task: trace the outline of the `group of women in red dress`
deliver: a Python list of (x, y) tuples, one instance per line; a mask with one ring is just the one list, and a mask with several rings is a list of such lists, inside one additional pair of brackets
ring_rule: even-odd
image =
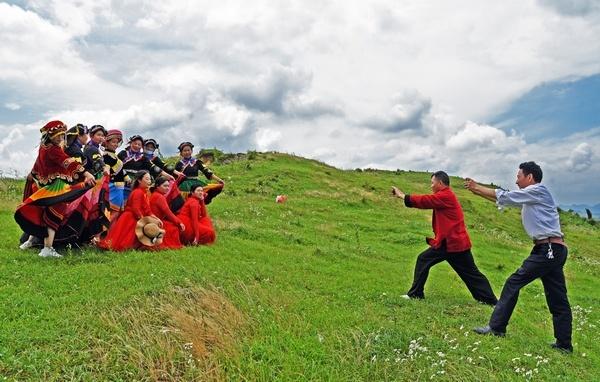
[[(225, 183), (200, 161), (192, 156), (194, 145), (187, 141), (179, 145), (180, 158), (175, 166), (169, 166), (161, 159), (158, 142), (154, 139), (145, 139), (138, 135), (130, 137), (124, 150), (116, 152), (123, 142), (123, 133), (118, 130), (106, 130), (101, 124), (88, 128), (80, 123), (69, 129), (60, 121), (50, 121), (41, 130), (42, 136), (37, 159), (27, 179), (22, 203), (16, 208), (15, 219), (24, 232), (20, 249), (42, 246), (39, 255), (43, 257), (61, 257), (55, 249), (57, 245), (92, 243), (103, 249), (118, 251), (133, 249), (176, 249), (188, 245), (212, 244), (217, 237), (206, 207), (223, 189)], [(199, 172), (204, 175), (211, 183), (199, 178)]]

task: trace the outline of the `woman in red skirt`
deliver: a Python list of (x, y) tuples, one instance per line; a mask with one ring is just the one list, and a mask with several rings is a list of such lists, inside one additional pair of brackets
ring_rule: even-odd
[(182, 247), (180, 239), (180, 231), (185, 231), (185, 226), (182, 222), (170, 209), (167, 200), (165, 196), (169, 191), (172, 185), (167, 177), (159, 176), (155, 181), (155, 185), (151, 188), (152, 192), (150, 199), (150, 204), (152, 212), (163, 222), (163, 228), (166, 232), (164, 236), (162, 244), (159, 247), (159, 249), (177, 249)]
[(60, 257), (53, 247), (56, 233), (59, 229), (69, 230), (76, 232), (78, 228), (69, 226), (69, 218), (74, 211), (70, 206), (72, 202), (82, 197), (95, 183), (93, 175), (86, 171), (81, 163), (70, 157), (64, 151), (64, 143), (67, 127), (63, 122), (56, 120), (48, 123), (41, 129), (42, 139), (35, 164), (30, 174), (35, 183), (28, 192), (28, 196), (18, 208), (15, 213), (15, 219), (25, 233), (30, 235), (28, 240), (21, 245), (20, 249), (27, 249), (33, 245), (34, 237), (44, 238), (44, 246), (38, 255), (44, 257)]
[[(149, 172), (145, 170), (141, 170), (136, 174), (135, 179), (132, 185), (132, 190), (126, 204), (125, 209), (110, 228), (106, 237), (97, 244), (101, 248), (116, 251), (122, 251), (130, 249), (135, 249), (144, 247), (142, 243), (138, 240), (135, 230), (138, 220), (146, 216), (151, 216), (155, 218), (149, 204), (148, 190), (152, 182)], [(162, 229), (162, 222), (160, 225)]]
[(187, 245), (212, 244), (216, 239), (216, 234), (206, 208), (204, 201), (204, 192), (202, 187), (196, 184), (191, 187), (189, 195), (184, 205), (181, 209), (178, 215), (179, 219), (183, 222), (185, 228), (181, 235), (181, 242)]

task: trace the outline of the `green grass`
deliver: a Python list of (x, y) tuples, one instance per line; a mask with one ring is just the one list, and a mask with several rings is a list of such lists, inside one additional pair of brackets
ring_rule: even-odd
[[(472, 327), (487, 323), (492, 308), (476, 303), (456, 274), (444, 263), (432, 268), (424, 301), (407, 301), (400, 298), (411, 285), (415, 257), (426, 248), (423, 237), (431, 234), (430, 221), (431, 212), (405, 208), (400, 200), (388, 196), (391, 184), (411, 193), (429, 193), (429, 174), (413, 172), (343, 171), (312, 161), (284, 154), (255, 154), (212, 167), (227, 183), (226, 190), (208, 207), (219, 235), (215, 246), (187, 248), (178, 251), (109, 253), (89, 248), (71, 252), (61, 259), (41, 259), (32, 251), (21, 252), (17, 247), (20, 232), (12, 217), (23, 183), (3, 179), (0, 201), (0, 379), (13, 380), (314, 380), (458, 380), (462, 381), (557, 380), (598, 380), (600, 376), (600, 229), (571, 214), (560, 215), (571, 251), (565, 270), (574, 317), (574, 355), (564, 355), (549, 348), (552, 338), (552, 322), (539, 280), (523, 289), (505, 339), (480, 337), (471, 332)], [(528, 254), (531, 244), (522, 229), (518, 209), (498, 211), (494, 205), (462, 189), (458, 178), (451, 179), (464, 209), (476, 260), (498, 295), (504, 282)], [(276, 194), (288, 194), (288, 203), (278, 205), (274, 202)]]

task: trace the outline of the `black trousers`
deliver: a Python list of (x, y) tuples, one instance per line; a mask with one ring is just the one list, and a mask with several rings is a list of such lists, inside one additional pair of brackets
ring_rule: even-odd
[(447, 252), (445, 248), (435, 249), (430, 247), (419, 255), (415, 266), (413, 283), (407, 294), (411, 297), (416, 298), (424, 298), (424, 287), (429, 274), (430, 268), (443, 261), (447, 261), (465, 283), (475, 300), (491, 305), (495, 305), (497, 301), (487, 278), (480, 272), (475, 263), (470, 250), (459, 252)]
[[(548, 306), (553, 318), (554, 334), (558, 344), (566, 346), (571, 345), (572, 323), (572, 314), (568, 298), (563, 268), (567, 258), (568, 251), (566, 247), (560, 244), (548, 244), (544, 243), (534, 246), (528, 258), (522, 263), (521, 267), (508, 278), (504, 286), (499, 300), (490, 319), (489, 326), (493, 329), (501, 332), (505, 332), (519, 295), (520, 289), (536, 279), (541, 278)], [(548, 245), (552, 245), (553, 258), (548, 258)]]

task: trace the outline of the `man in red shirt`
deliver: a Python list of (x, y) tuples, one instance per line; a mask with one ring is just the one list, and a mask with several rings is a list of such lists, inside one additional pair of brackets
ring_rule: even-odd
[(475, 300), (490, 305), (495, 305), (497, 300), (486, 277), (479, 271), (474, 261), (471, 251), (471, 243), (465, 226), (462, 208), (451, 188), (448, 175), (441, 170), (433, 174), (431, 178), (431, 188), (434, 194), (426, 195), (409, 195), (392, 186), (392, 194), (404, 200), (405, 206), (422, 209), (433, 209), (432, 226), (436, 237), (426, 239), (430, 247), (418, 256), (414, 273), (414, 280), (412, 286), (404, 298), (424, 298), (424, 287), (431, 267), (443, 261), (447, 261), (465, 283)]

